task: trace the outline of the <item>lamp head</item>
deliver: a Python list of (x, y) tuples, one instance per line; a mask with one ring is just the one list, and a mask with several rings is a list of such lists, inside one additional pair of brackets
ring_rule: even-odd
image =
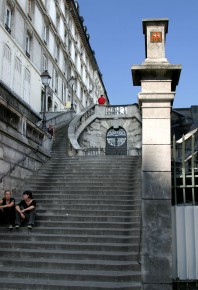
[(71, 86), (74, 85), (74, 84), (76, 80), (77, 79), (73, 76), (71, 76), (70, 80), (69, 78), (69, 83)]
[(51, 78), (51, 77), (46, 69), (41, 75), (41, 79), (42, 83), (44, 86), (48, 86), (50, 82)]

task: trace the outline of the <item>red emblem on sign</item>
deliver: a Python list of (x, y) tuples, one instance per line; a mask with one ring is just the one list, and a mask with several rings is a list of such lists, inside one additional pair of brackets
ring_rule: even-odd
[(162, 42), (162, 32), (151, 32), (150, 35), (150, 42), (153, 43), (158, 43)]

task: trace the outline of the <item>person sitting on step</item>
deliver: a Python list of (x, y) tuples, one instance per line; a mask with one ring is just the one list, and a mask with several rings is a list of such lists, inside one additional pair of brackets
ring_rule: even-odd
[(11, 197), (12, 195), (11, 191), (9, 190), (5, 190), (4, 195), (5, 196), (1, 199), (0, 200), (0, 223), (4, 224), (8, 224), (10, 229), (12, 229), (14, 224), (15, 224), (15, 199)]
[(28, 223), (28, 228), (30, 229), (35, 225), (36, 209), (36, 201), (33, 199), (32, 192), (28, 190), (23, 192), (23, 198), (16, 206), (16, 213), (15, 228), (19, 228), (21, 224), (22, 221), (24, 221)]

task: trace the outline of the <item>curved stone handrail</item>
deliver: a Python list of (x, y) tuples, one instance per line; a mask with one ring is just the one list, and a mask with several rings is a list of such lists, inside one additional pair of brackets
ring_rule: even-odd
[[(68, 136), (71, 144), (74, 150), (80, 150), (82, 149), (77, 140), (80, 134), (84, 129), (85, 128), (87, 123), (89, 124), (92, 121), (96, 118), (95, 113), (95, 104), (90, 106), (85, 110), (81, 111), (78, 115), (77, 114), (71, 122), (70, 122), (68, 130)], [(89, 119), (90, 118), (92, 119), (87, 122), (85, 121)]]

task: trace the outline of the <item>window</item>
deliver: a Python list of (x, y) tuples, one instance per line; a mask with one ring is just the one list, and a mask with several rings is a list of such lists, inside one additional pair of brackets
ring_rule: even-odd
[(5, 28), (11, 35), (11, 9), (8, 7), (6, 7), (5, 23)]
[(81, 92), (80, 99), (83, 104), (83, 88), (81, 86)]
[(70, 31), (72, 27), (72, 21), (70, 16), (68, 22), (69, 27)]
[(68, 45), (68, 49), (70, 56), (71, 54), (71, 40), (69, 38)]
[(10, 48), (5, 44), (4, 45), (3, 55), (2, 72), (2, 78), (3, 82), (4, 82), (9, 86), (10, 86), (11, 76), (11, 65), (12, 53)]
[(25, 69), (25, 81), (27, 81), (30, 85), (30, 80), (31, 76), (30, 71), (27, 69)]
[(77, 104), (78, 103), (74, 102), (74, 109), (77, 113)]
[(30, 86), (31, 76), (30, 71), (26, 68), (25, 67), (24, 78), (24, 93), (23, 97), (26, 102), (29, 103), (30, 103)]
[(62, 83), (62, 101), (65, 102), (66, 98), (66, 87), (65, 83)]
[(58, 74), (56, 71), (55, 78), (55, 93), (58, 93)]
[(59, 33), (60, 27), (60, 17), (57, 13), (56, 22), (56, 28)]
[(32, 20), (32, 0), (28, 0), (27, 3), (27, 13), (30, 20)]
[(20, 75), (22, 71), (22, 65), (21, 60), (17, 57), (16, 56), (15, 65), (15, 69)]
[(65, 29), (64, 36), (64, 45), (67, 46), (67, 31)]
[(56, 43), (55, 48), (55, 61), (58, 62), (59, 58), (59, 47)]
[(11, 50), (5, 43), (4, 48), (4, 55), (3, 53), (4, 58), (6, 58), (11, 64)]
[(76, 29), (75, 31), (75, 40), (76, 46), (78, 43), (78, 33)]
[(80, 54), (83, 59), (83, 46), (81, 44), (80, 53)]
[(17, 57), (15, 59), (15, 63), (14, 78), (14, 90), (17, 95), (21, 96), (21, 80), (22, 68), (22, 64), (21, 60)]
[(77, 68), (78, 66), (78, 56), (76, 51), (75, 53), (75, 64)]
[(54, 111), (57, 111), (58, 109), (58, 105), (55, 101), (54, 106)]
[(83, 71), (84, 73), (83, 66), (82, 64), (81, 67), (81, 77), (83, 81), (84, 76)]
[(72, 65), (68, 64), (67, 71), (67, 79), (69, 80), (71, 77), (71, 66)]
[(30, 36), (27, 32), (25, 43), (25, 49), (26, 55), (29, 59), (30, 57)]
[(42, 72), (43, 71), (47, 70), (47, 57), (43, 54), (42, 68)]
[(43, 36), (44, 42), (47, 46), (49, 35), (49, 27), (45, 25), (44, 28), (44, 35)]

